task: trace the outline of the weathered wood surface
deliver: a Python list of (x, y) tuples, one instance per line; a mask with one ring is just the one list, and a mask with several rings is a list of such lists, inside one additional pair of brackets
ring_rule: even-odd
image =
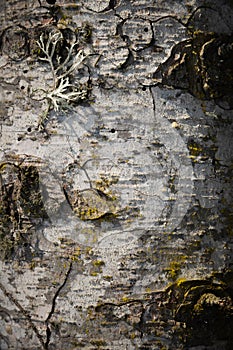
[[(0, 118), (1, 122), (0, 207), (1, 226), (0, 349), (156, 349), (231, 349), (233, 342), (231, 331), (233, 323), (232, 230), (232, 137), (233, 133), (232, 114), (232, 27), (233, 7), (231, 1), (171, 1), (120, 0), (112, 1), (57, 1), (54, 6), (44, 1), (0, 0), (0, 25), (1, 43), (0, 70)], [(53, 34), (60, 36), (51, 65), (42, 60), (45, 56), (38, 44), (40, 38), (45, 45)], [(65, 99), (54, 92), (64, 82), (60, 77), (63, 73), (70, 83), (64, 94), (81, 92), (83, 98), (65, 105)], [(86, 58), (68, 75), (81, 49)], [(71, 52), (65, 68), (52, 74)], [(78, 44), (69, 51), (75, 40)]]

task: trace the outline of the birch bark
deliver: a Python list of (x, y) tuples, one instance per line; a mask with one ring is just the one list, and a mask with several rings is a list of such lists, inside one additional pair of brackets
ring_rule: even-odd
[[(120, 349), (231, 349), (233, 342), (232, 211), (232, 107), (232, 27), (233, 7), (231, 1), (160, 1), (131, 0), (101, 1), (84, 0), (70, 2), (63, 0), (55, 1), (1, 0), (0, 5), (0, 135), (1, 139), (0, 168), (0, 233), (1, 247), (0, 318), (0, 349), (44, 349)], [(60, 39), (49, 44), (49, 37)], [(46, 43), (48, 54), (45, 61)]]

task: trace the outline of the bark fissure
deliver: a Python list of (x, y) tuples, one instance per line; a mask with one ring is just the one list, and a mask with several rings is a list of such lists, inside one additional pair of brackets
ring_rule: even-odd
[(69, 267), (65, 275), (65, 277), (63, 282), (59, 287), (54, 295), (52, 302), (52, 306), (50, 311), (45, 321), (46, 327), (46, 340), (44, 344), (45, 345), (45, 349), (48, 349), (51, 337), (52, 332), (49, 326), (50, 319), (51, 319), (55, 311), (57, 299), (58, 298), (61, 291), (65, 286), (69, 278), (72, 268), (72, 262), (70, 262)]

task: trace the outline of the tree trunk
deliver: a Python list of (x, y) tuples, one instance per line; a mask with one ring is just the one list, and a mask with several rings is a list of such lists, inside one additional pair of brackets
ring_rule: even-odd
[(233, 7), (231, 1), (186, 1), (106, 0), (58, 1), (0, 0), (1, 14), (0, 98), (1, 142), (0, 176), (1, 304), (0, 349), (43, 349), (120, 349), (233, 349), (233, 300), (232, 240), (233, 228), (232, 197), (233, 73), (232, 25)]

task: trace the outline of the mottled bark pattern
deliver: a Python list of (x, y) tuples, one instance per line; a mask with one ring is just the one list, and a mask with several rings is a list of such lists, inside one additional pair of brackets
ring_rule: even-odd
[(230, 0), (199, 1), (93, 0), (68, 1), (64, 0), (1, 0), (0, 5), (0, 262), (1, 271), (0, 292), (0, 349), (52, 350), (93, 349), (118, 350), (127, 349), (182, 350), (231, 350), (233, 345), (233, 277), (232, 264), (233, 206), (232, 113), (233, 29), (233, 6)]

